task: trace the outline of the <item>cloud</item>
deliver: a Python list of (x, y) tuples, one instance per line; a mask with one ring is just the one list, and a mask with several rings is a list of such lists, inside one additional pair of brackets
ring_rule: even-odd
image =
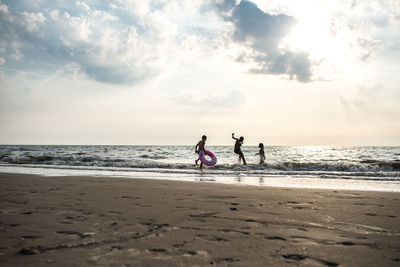
[[(29, 4), (7, 0), (0, 0), (0, 57), (5, 59), (7, 67), (24, 71), (42, 71), (46, 73), (62, 69), (73, 64), (79, 75), (104, 83), (115, 84), (136, 85), (155, 77), (164, 71), (169, 64), (182, 60), (179, 54), (185, 54), (183, 50), (188, 48), (186, 43), (195, 41), (202, 50), (222, 49), (223, 43), (219, 41), (226, 37), (225, 33), (233, 27), (231, 38), (235, 43), (244, 47), (242, 55), (236, 55), (236, 59), (257, 64), (249, 72), (257, 74), (286, 74), (291, 78), (307, 83), (311, 76), (311, 64), (306, 54), (290, 52), (279, 47), (282, 39), (289, 33), (291, 28), (296, 22), (294, 18), (283, 14), (271, 15), (264, 12), (251, 2), (228, 0), (221, 2), (212, 2), (195, 1), (190, 4), (184, 4), (174, 1), (154, 1), (118, 0), (114, 2), (72, 1), (36, 1)], [(204, 24), (204, 16), (210, 17), (210, 2), (218, 12), (219, 17), (231, 24), (216, 22), (211, 19)]]
[[(86, 0), (70, 1), (24, 1), (0, 0), (0, 57), (2, 66), (27, 72), (32, 71), (46, 73), (65, 70), (65, 66), (75, 66), (76, 74), (102, 83), (132, 85), (140, 84), (161, 74), (172, 70), (174, 66), (184, 65), (194, 53), (210, 56), (200, 58), (202, 63), (209, 61), (215, 53), (232, 58), (246, 66), (252, 65), (247, 70), (253, 74), (281, 75), (302, 82), (309, 82), (315, 79), (317, 69), (307, 52), (292, 51), (283, 44), (296, 22), (296, 18), (271, 7), (274, 12), (263, 10), (249, 0), (194, 0), (189, 2), (157, 0), (144, 1), (135, 0), (91, 1)], [(379, 2), (381, 12), (377, 11), (370, 16), (364, 15), (372, 12), (373, 4), (366, 4), (361, 1), (354, 1), (353, 10), (362, 10), (354, 15), (341, 14), (351, 29), (352, 47), (357, 47), (358, 57), (366, 62), (380, 49), (385, 49), (390, 53), (397, 53), (400, 40), (396, 25), (400, 24), (397, 1)], [(340, 30), (341, 22), (332, 26), (332, 34)], [(376, 28), (375, 34), (369, 34), (370, 24)], [(352, 34), (362, 30), (365, 34)]]
[(0, 1), (0, 10), (1, 18), (5, 20), (10, 22), (14, 21), (14, 17), (11, 14), (9, 10), (9, 6), (5, 4), (2, 4)]
[(359, 59), (364, 62), (369, 60), (379, 53), (387, 54), (390, 57), (396, 60), (398, 57), (398, 52), (400, 45), (400, 33), (398, 29), (400, 25), (399, 15), (400, 9), (400, 2), (395, 0), (381, 1), (367, 1), (353, 0), (350, 10), (344, 9), (335, 15), (342, 18), (346, 21), (346, 25), (351, 32), (351, 36), (354, 36), (355, 40), (351, 45), (358, 50)]
[(296, 79), (301, 82), (309, 82), (312, 76), (311, 65), (312, 65), (307, 53), (301, 52), (293, 52), (280, 46), (282, 41), (289, 33), (296, 22), (294, 17), (283, 14), (274, 15), (266, 13), (257, 7), (257, 5), (249, 1), (243, 0), (238, 4), (234, 1), (230, 0), (226, 0), (216, 4), (216, 9), (218, 13), (223, 19), (232, 23), (234, 28), (232, 39), (235, 42), (248, 48), (244, 53), (236, 59), (240, 62), (255, 62), (257, 66), (249, 71), (256, 74), (287, 74), (292, 79)]
[(42, 25), (45, 21), (46, 19), (42, 13), (40, 12), (35, 13), (35, 12), (30, 13), (28, 12), (23, 12), (20, 14), (20, 18), (19, 22), (24, 29), (29, 32), (37, 32), (39, 29), (40, 25)]
[(0, 2), (0, 55), (10, 68), (18, 69), (22, 71), (39, 70), (47, 71), (61, 69), (68, 65), (76, 65), (81, 75), (103, 83), (132, 85), (140, 83), (157, 75), (162, 69), (161, 61), (166, 60), (167, 52), (175, 33), (174, 29), (168, 22), (156, 16), (148, 5), (142, 1), (126, 1), (120, 0), (112, 9), (105, 3), (79, 1), (75, 2), (52, 1), (38, 2), (34, 5), (24, 5), (20, 2), (8, 1)]
[(152, 76), (155, 76), (159, 73), (139, 66), (135, 67), (130, 67), (122, 66), (115, 64), (108, 64), (110, 65), (104, 64), (86, 64), (84, 71), (91, 78), (97, 81), (106, 83), (115, 84), (131, 84), (143, 82), (147, 79), (152, 78)]
[(209, 94), (205, 95), (201, 94), (197, 91), (185, 90), (185, 92), (177, 97), (173, 97), (171, 100), (180, 105), (189, 106), (193, 107), (194, 106), (200, 107), (215, 108), (227, 108), (234, 107), (243, 103), (245, 98), (244, 94), (236, 90), (229, 91), (224, 94), (219, 93), (213, 94)]

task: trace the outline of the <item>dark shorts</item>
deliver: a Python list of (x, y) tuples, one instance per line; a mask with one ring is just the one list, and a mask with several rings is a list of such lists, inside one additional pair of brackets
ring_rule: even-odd
[(242, 149), (235, 149), (234, 152), (235, 153), (239, 155), (242, 155), (243, 154), (241, 150)]

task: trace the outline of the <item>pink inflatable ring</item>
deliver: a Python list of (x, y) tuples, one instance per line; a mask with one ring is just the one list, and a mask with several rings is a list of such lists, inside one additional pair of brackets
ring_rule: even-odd
[[(203, 151), (203, 150), (199, 152), (199, 158), (202, 163), (208, 166), (213, 166), (217, 163), (217, 159), (215, 155), (210, 151), (207, 150)], [(207, 160), (205, 157), (205, 155), (211, 157), (211, 160)]]

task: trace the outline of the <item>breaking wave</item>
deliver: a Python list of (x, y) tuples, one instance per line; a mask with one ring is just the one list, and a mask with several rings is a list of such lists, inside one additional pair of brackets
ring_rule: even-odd
[[(278, 147), (266, 147), (267, 160), (265, 164), (254, 164), (260, 160), (254, 155), (258, 150), (247, 146), (243, 150), (249, 165), (231, 164), (238, 161), (230, 146), (211, 147), (211, 150), (218, 156), (218, 164), (211, 168), (205, 168), (205, 172), (220, 176), (236, 174), (255, 176), (282, 175), (291, 176), (309, 176), (322, 178), (353, 179), (376, 179), (400, 181), (400, 147), (362, 147), (342, 148), (338, 147), (314, 148)], [(193, 163), (197, 156), (191, 146), (0, 146), (0, 166), (19, 167), (58, 169), (63, 168), (79, 170), (94, 170), (98, 169), (112, 171), (122, 170), (126, 171), (164, 173), (178, 173), (199, 174), (198, 166)]]
[[(152, 168), (163, 169), (194, 169), (198, 168), (194, 164), (182, 163), (167, 163), (147, 160), (152, 160), (167, 159), (163, 156), (150, 156), (145, 154), (137, 157), (144, 160), (128, 160), (121, 158), (105, 158), (97, 156), (91, 156), (83, 153), (79, 155), (58, 156), (50, 155), (42, 155), (38, 156), (30, 155), (19, 155), (15, 156), (4, 154), (0, 155), (0, 164), (15, 165), (30, 165), (41, 164), (39, 165), (70, 166), (113, 167), (133, 168), (142, 169)], [(387, 173), (389, 177), (391, 172), (397, 173), (400, 169), (400, 161), (388, 161), (367, 160), (356, 163), (354, 162), (339, 162), (335, 161), (329, 162), (325, 161), (317, 162), (293, 162), (289, 161), (273, 163), (257, 164), (250, 164), (245, 166), (236, 164), (220, 164), (212, 168), (217, 171), (231, 170), (236, 171), (301, 171), (350, 172), (358, 173), (363, 172), (367, 173), (372, 172), (380, 175)]]

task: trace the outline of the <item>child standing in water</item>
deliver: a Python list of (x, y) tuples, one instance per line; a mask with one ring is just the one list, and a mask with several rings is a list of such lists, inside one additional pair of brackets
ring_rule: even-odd
[(246, 165), (247, 165), (244, 156), (243, 152), (241, 151), (241, 147), (243, 143), (244, 139), (244, 137), (240, 137), (239, 139), (234, 137), (234, 133), (232, 133), (232, 138), (236, 140), (234, 147), (234, 152), (239, 155), (239, 163), (240, 165), (242, 158), (243, 160), (243, 164)]
[[(200, 152), (205, 153), (205, 143), (207, 139), (207, 136), (203, 135), (202, 138), (203, 139), (199, 141), (195, 147), (195, 153), (200, 154)], [(197, 167), (198, 162), (200, 159), (199, 157), (195, 162), (195, 163)], [(203, 163), (202, 161), (200, 164), (200, 169), (202, 169)]]
[(259, 152), (255, 154), (256, 156), (259, 155), (260, 157), (260, 164), (264, 164), (265, 158), (266, 160), (265, 156), (264, 147), (263, 143), (260, 143), (258, 147), (260, 148)]

